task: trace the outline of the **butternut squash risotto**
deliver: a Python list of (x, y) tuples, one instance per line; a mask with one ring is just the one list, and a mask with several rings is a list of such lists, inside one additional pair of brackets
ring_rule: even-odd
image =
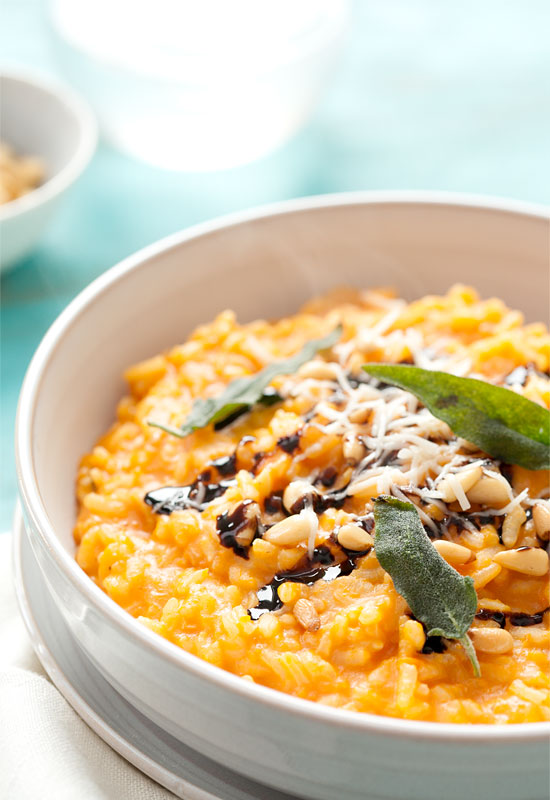
[[(444, 296), (428, 296), (409, 304), (386, 291), (339, 290), (308, 304), (299, 314), (275, 322), (257, 321), (241, 326), (229, 310), (195, 331), (186, 343), (127, 370), (130, 394), (119, 403), (117, 421), (81, 463), (77, 481), (79, 512), (75, 532), (78, 564), (105, 593), (142, 624), (196, 656), (252, 682), (330, 706), (408, 719), (461, 723), (517, 723), (550, 720), (548, 541), (550, 537), (549, 471), (528, 469), (492, 458), (423, 407), (414, 394), (370, 377), (361, 367), (367, 362), (407, 364), (498, 384), (545, 407), (550, 407), (550, 339), (543, 324), (524, 325), (522, 315), (497, 299), (481, 300), (472, 289), (457, 285)], [(374, 499), (381, 494), (412, 502), (436, 552), (462, 576), (471, 576), (479, 605), (468, 634), (480, 664), (479, 678), (458, 641), (430, 634), (378, 562), (375, 550)], [(273, 364), (272, 378), (257, 402), (235, 403), (224, 417), (179, 437), (170, 431), (185, 423), (197, 398), (218, 398), (232, 381), (256, 374)], [(275, 364), (337, 329), (334, 341), (287, 374)]]

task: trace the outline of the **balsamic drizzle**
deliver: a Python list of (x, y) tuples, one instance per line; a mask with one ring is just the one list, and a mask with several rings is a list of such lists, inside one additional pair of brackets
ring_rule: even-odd
[[(426, 626), (423, 621), (421, 624), (426, 638), (423, 646), (419, 652), (426, 655), (430, 655), (434, 653), (440, 654), (446, 651), (447, 647), (442, 636), (436, 635), (428, 636)], [(412, 620), (419, 621), (410, 611), (408, 615)]]
[(550, 610), (550, 607), (531, 615), (523, 613), (511, 613), (509, 617), (510, 624), (514, 626), (526, 627), (542, 623), (543, 621), (544, 613)]
[(291, 454), (298, 448), (300, 440), (300, 436), (299, 431), (291, 435), (285, 436), (280, 438), (277, 443), (280, 448), (286, 453)]
[(144, 498), (144, 502), (151, 507), (156, 514), (169, 515), (175, 511), (194, 508), (202, 512), (212, 500), (224, 494), (227, 489), (236, 483), (232, 480), (224, 480), (217, 483), (210, 483), (210, 473), (206, 470), (191, 485), (160, 487), (147, 493)]
[(505, 628), (507, 619), (512, 626), (527, 627), (542, 623), (544, 614), (550, 610), (550, 606), (541, 611), (533, 614), (529, 614), (521, 612), (506, 612), (494, 611), (487, 609), (483, 609), (476, 614), (476, 618), (482, 620), (492, 620), (498, 623), (501, 628)]
[(275, 514), (283, 511), (283, 507), (282, 494), (278, 493), (274, 493), (264, 499), (264, 510), (266, 514)]
[[(250, 500), (244, 500), (231, 513), (226, 512), (217, 517), (216, 524), (220, 542), (224, 547), (233, 549), (234, 554), (248, 560), (248, 551), (251, 543), (256, 536), (258, 529), (258, 518), (251, 519), (247, 512), (254, 501)], [(240, 541), (238, 537), (240, 533), (244, 532), (246, 528), (250, 528), (249, 534), (246, 538), (246, 542)]]
[(231, 477), (235, 475), (237, 470), (236, 467), (236, 452), (228, 456), (218, 458), (210, 463), (211, 466), (215, 467), (222, 476), (227, 477)]
[(257, 592), (258, 604), (247, 611), (253, 622), (265, 613), (279, 610), (284, 605), (278, 595), (278, 587), (287, 581), (308, 585), (312, 585), (319, 580), (332, 581), (339, 577), (349, 575), (357, 566), (358, 559), (370, 551), (345, 551), (346, 557), (342, 562), (336, 562), (334, 555), (326, 545), (322, 545), (314, 549), (311, 560), (306, 554), (293, 570), (283, 571), (274, 576), (271, 582), (260, 588)]
[(322, 471), (315, 482), (319, 482), (326, 488), (330, 488), (333, 486), (338, 475), (337, 469), (333, 466), (329, 466)]
[(312, 504), (314, 510), (317, 514), (321, 514), (329, 508), (341, 508), (347, 497), (347, 486), (342, 489), (332, 491), (322, 494), (315, 492), (299, 498), (289, 509), (292, 514), (298, 513), (310, 504)]
[(495, 515), (485, 514), (481, 512), (474, 512), (470, 514), (462, 513), (451, 513), (447, 515), (441, 520), (432, 520), (438, 529), (438, 535), (436, 535), (432, 529), (426, 525), (424, 527), (430, 539), (438, 538), (442, 538), (443, 534), (450, 526), (454, 525), (459, 533), (468, 529), (466, 521), (471, 522), (479, 531), (482, 526), (490, 524), (494, 526), (498, 534), (500, 543), (502, 544), (500, 530), (502, 523), (502, 515)]
[(494, 611), (487, 609), (483, 609), (476, 613), (475, 618), (486, 621), (489, 620), (495, 621), (499, 626), (500, 628), (504, 629), (506, 625), (506, 615), (502, 612), (498, 611)]
[(189, 485), (160, 487), (149, 492), (144, 496), (144, 501), (156, 514), (169, 515), (175, 511), (194, 508), (202, 512), (211, 501), (224, 494), (227, 489), (235, 484), (235, 480), (222, 480), (215, 482), (212, 478), (212, 469), (216, 470), (218, 474), (224, 478), (232, 478), (236, 473), (236, 452), (228, 456), (221, 457), (211, 462), (205, 470), (199, 474), (195, 481)]
[(424, 644), (421, 650), (420, 649), (420, 653), (428, 655), (435, 653), (440, 654), (446, 651), (447, 647), (441, 636), (433, 636), (427, 636)]

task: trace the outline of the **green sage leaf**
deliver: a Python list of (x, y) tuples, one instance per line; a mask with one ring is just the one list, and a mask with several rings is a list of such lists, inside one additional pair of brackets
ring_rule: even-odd
[(178, 437), (183, 437), (212, 423), (220, 425), (229, 418), (248, 410), (263, 399), (266, 404), (272, 402), (273, 396), (263, 394), (275, 376), (293, 374), (305, 363), (313, 358), (317, 352), (333, 346), (341, 336), (342, 328), (339, 326), (324, 337), (307, 342), (299, 352), (286, 359), (273, 362), (256, 374), (239, 378), (231, 382), (221, 394), (215, 397), (199, 398), (194, 401), (191, 411), (181, 428), (176, 428), (152, 421), (148, 421), (149, 425), (159, 428)]
[(387, 496), (380, 496), (374, 502), (375, 534), (374, 546), (377, 558), (383, 569), (391, 576), (396, 590), (407, 602), (415, 617), (425, 625), (429, 636), (435, 635), (460, 641), (472, 663), (476, 677), (480, 674), (478, 661), (472, 643), (466, 635), (477, 611), (477, 597), (472, 578), (462, 576), (441, 557), (426, 534), (415, 506), (411, 503)]
[(481, 380), (459, 377), (443, 372), (426, 370), (415, 366), (383, 364), (365, 364), (363, 369), (377, 379), (412, 393), (426, 406), (433, 415), (447, 423), (455, 434), (473, 443), (494, 458), (512, 464), (517, 464), (530, 470), (550, 469), (550, 411), (509, 389), (491, 384)]

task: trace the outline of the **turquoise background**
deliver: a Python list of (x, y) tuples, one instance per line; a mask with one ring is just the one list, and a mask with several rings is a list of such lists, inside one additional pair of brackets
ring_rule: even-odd
[[(158, 238), (189, 225), (226, 212), (296, 196), (355, 189), (435, 189), (485, 193), (550, 204), (550, 3), (546, 0), (375, 0), (356, 0), (348, 45), (310, 122), (292, 142), (268, 158), (239, 169), (204, 175), (174, 174), (145, 166), (101, 144), (93, 161), (37, 249), (16, 270), (2, 277), (1, 349), (2, 429), (2, 479), (0, 503), (0, 531), (9, 526), (16, 495), (12, 440), (16, 401), (25, 369), (44, 332), (63, 307), (93, 278), (128, 254)], [(46, 6), (42, 0), (3, 0), (0, 24), (1, 66), (26, 67), (71, 81), (57, 71), (55, 47), (48, 33)]]

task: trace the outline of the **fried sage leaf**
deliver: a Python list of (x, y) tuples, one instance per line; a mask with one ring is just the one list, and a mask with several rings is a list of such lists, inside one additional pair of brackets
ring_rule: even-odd
[(340, 337), (343, 328), (339, 326), (321, 339), (308, 341), (299, 352), (286, 359), (273, 362), (256, 374), (239, 378), (231, 382), (219, 396), (196, 399), (186, 420), (180, 428), (176, 428), (152, 421), (148, 421), (149, 425), (156, 427), (179, 437), (183, 437), (212, 423), (218, 426), (248, 410), (257, 403), (262, 401), (268, 404), (273, 396), (264, 391), (276, 376), (293, 374), (305, 363), (312, 359), (316, 353), (334, 345)]
[(531, 470), (550, 469), (550, 412), (532, 401), (506, 388), (497, 386), (478, 379), (458, 377), (444, 372), (427, 370), (415, 366), (382, 364), (365, 364), (363, 369), (377, 379), (412, 393), (426, 406), (433, 415), (447, 423), (455, 434), (473, 443), (494, 458), (512, 464), (516, 464)]
[(387, 496), (380, 496), (374, 503), (375, 531), (374, 547), (377, 558), (382, 567), (392, 578), (396, 591), (405, 599), (416, 618), (426, 626), (428, 636), (441, 636), (448, 639), (456, 639), (462, 644), (473, 666), (475, 675), (480, 676), (480, 669), (473, 645), (467, 634), (477, 609), (477, 597), (472, 578), (462, 576), (441, 557), (426, 534), (415, 505)]

